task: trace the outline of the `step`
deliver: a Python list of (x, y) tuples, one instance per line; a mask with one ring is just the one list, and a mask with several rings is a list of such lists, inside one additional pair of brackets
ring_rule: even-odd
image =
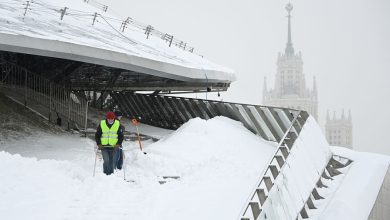
[(314, 188), (311, 194), (312, 194), (314, 199), (317, 200), (323, 199), (325, 198), (321, 196), (318, 192), (316, 188)]
[(319, 188), (327, 188), (329, 187), (324, 184), (323, 183), (321, 179), (321, 178), (317, 181), (316, 186)]
[(289, 149), (288, 151), (287, 147), (283, 146), (279, 146), (281, 147), (279, 148), (282, 153), (284, 158), (287, 159), (287, 158), (289, 154)]
[(268, 196), (266, 195), (264, 189), (258, 188), (257, 187), (256, 192), (260, 202), (261, 206), (263, 206)]
[(325, 169), (321, 176), (326, 179), (331, 180), (333, 180), (333, 178), (331, 178), (327, 173)]
[(300, 212), (301, 217), (304, 219), (309, 218), (308, 214), (305, 207), (304, 206)]
[(311, 198), (312, 197), (309, 197), (306, 203), (307, 204), (309, 209), (317, 209), (314, 204)]
[(346, 165), (338, 161), (332, 157), (329, 162), (333, 167), (337, 169), (345, 167)]
[(341, 172), (334, 168), (329, 164), (326, 166), (326, 169), (328, 172), (330, 176), (331, 177), (332, 177), (342, 174)]
[(289, 150), (291, 150), (294, 143), (295, 142), (291, 139), (284, 139), (283, 142), (288, 146)]
[(276, 165), (269, 165), (269, 168), (271, 172), (274, 179), (276, 179), (279, 173), (279, 171)]
[(251, 206), (252, 213), (254, 217), (254, 219), (257, 219), (261, 212), (262, 211), (258, 202), (255, 202), (251, 201), (250, 203), (249, 201), (250, 208)]
[(272, 178), (268, 176), (264, 176), (263, 179), (264, 182), (266, 186), (268, 192), (269, 192), (273, 185), (273, 183), (271, 179)]
[(279, 155), (276, 155), (275, 157), (277, 161), (280, 168), (282, 168), (282, 166), (283, 166), (285, 161), (284, 160), (283, 156)]

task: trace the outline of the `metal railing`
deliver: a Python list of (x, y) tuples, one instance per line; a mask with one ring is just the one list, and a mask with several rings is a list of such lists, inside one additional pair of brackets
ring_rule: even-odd
[(130, 17), (124, 18), (120, 18), (110, 17), (107, 12), (111, 12), (118, 14), (111, 9), (106, 5), (103, 4), (98, 1), (90, 0), (79, 0), (91, 5), (92, 5), (96, 8), (96, 12), (84, 11), (82, 9), (66, 7), (68, 5), (54, 5), (44, 1), (39, 0), (29, 1), (10, 0), (5, 2), (0, 2), (0, 5), (10, 5), (21, 12), (23, 19), (27, 18), (33, 14), (41, 13), (41, 15), (49, 15), (57, 17), (59, 21), (66, 22), (67, 17), (71, 17), (82, 22), (87, 26), (100, 24), (107, 25), (111, 30), (110, 32), (122, 38), (128, 38), (123, 33), (127, 29), (132, 29), (145, 34), (145, 38), (147, 39), (152, 35), (166, 42), (169, 47), (174, 46), (194, 54), (194, 47), (189, 45), (188, 43), (175, 37), (171, 34), (166, 33), (158, 30), (154, 27), (150, 25), (147, 25)]
[(16, 100), (22, 103), (26, 106), (38, 112), (50, 121), (55, 122), (60, 125), (64, 123), (62, 119), (66, 119), (68, 130), (71, 126), (84, 127), (86, 120), (87, 104), (86, 100), (79, 97), (63, 86), (55, 84), (37, 74), (31, 72), (24, 68), (5, 60), (0, 59), (0, 78), (1, 82), (0, 87), (2, 92)]

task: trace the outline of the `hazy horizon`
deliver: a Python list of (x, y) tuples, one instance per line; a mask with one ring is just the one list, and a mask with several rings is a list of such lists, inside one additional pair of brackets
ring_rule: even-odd
[[(351, 110), (353, 123), (354, 150), (390, 154), (390, 144), (386, 142), (390, 113), (390, 2), (385, 0), (362, 1), (319, 1), (297, 0), (291, 2), (294, 6), (292, 13), (292, 40), (295, 51), (302, 53), (307, 88), (311, 89), (313, 75), (317, 80), (319, 107), (319, 123), (323, 126), (327, 110), (336, 111), (339, 118), (342, 110)], [(284, 8), (288, 1), (257, 1), (253, 0), (235, 1), (216, 0), (212, 1), (199, 0), (181, 1), (176, 0), (156, 1), (147, 0), (135, 2), (102, 1), (125, 19), (128, 15), (134, 19), (150, 25), (163, 32), (171, 34), (195, 47), (195, 51), (218, 64), (232, 68), (236, 71), (237, 81), (232, 84), (228, 91), (222, 94), (223, 101), (262, 104), (263, 79), (266, 75), (268, 88), (274, 88), (277, 54), (284, 51), (287, 40), (287, 14)], [(196, 96), (204, 98), (202, 94)]]

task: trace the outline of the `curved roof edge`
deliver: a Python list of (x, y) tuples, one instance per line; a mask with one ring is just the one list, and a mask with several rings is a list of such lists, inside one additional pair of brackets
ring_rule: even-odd
[(229, 73), (213, 70), (191, 68), (168, 63), (131, 55), (124, 53), (83, 45), (55, 40), (37, 38), (21, 35), (10, 34), (4, 33), (0, 33), (0, 50), (21, 53), (59, 58), (90, 63), (139, 72), (160, 77), (168, 78), (188, 82), (211, 82), (230, 83), (236, 80), (234, 73)]

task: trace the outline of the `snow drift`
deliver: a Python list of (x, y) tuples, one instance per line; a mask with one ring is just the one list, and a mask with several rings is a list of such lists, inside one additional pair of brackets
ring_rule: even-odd
[[(124, 146), (126, 155), (125, 164), (127, 178), (136, 182), (124, 182), (122, 170), (110, 176), (103, 175), (101, 169), (102, 163), (98, 162), (96, 178), (92, 177), (94, 157), (94, 145), (92, 141), (73, 136), (63, 137), (43, 134), (3, 145), (0, 149), (18, 147), (20, 153), (35, 145), (36, 152), (30, 151), (24, 155), (42, 157), (46, 151), (57, 152), (56, 160), (28, 158), (0, 151), (0, 172), (1, 176), (0, 187), (0, 208), (1, 218), (12, 219), (147, 219), (235, 219), (251, 189), (257, 175), (265, 166), (274, 149), (273, 144), (264, 141), (244, 128), (241, 123), (222, 117), (217, 117), (206, 121), (198, 118), (191, 120), (165, 139), (145, 147), (146, 155), (140, 153), (138, 146), (132, 142), (125, 142)], [(162, 185), (158, 184), (159, 177), (165, 175), (178, 175), (180, 179), (170, 181)]]

